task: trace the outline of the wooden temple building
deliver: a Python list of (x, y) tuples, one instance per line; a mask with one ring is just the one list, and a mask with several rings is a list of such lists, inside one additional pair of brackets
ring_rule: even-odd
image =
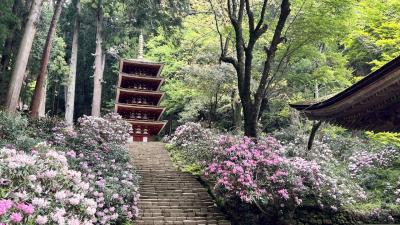
[(150, 141), (152, 136), (158, 135), (167, 122), (160, 121), (161, 116), (165, 109), (159, 106), (160, 102), (164, 95), (165, 94), (159, 90), (164, 80), (160, 76), (163, 65), (159, 63), (148, 62), (140, 59), (134, 60), (122, 59), (120, 62), (119, 76), (116, 97), (115, 111), (119, 114), (128, 122), (132, 125), (132, 131), (133, 141), (138, 141), (145, 142)]
[(357, 130), (366, 130), (382, 132), (400, 132), (400, 56), (399, 56), (353, 85), (341, 92), (325, 100), (319, 101), (312, 101), (290, 104), (290, 106), (302, 112), (308, 119), (322, 121), (341, 126), (347, 128)]

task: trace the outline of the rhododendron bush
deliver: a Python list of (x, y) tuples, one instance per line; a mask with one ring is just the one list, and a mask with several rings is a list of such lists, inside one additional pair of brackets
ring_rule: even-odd
[(188, 122), (178, 127), (172, 136), (167, 138), (167, 141), (172, 145), (174, 150), (181, 154), (184, 160), (188, 163), (195, 163), (201, 161), (208, 160), (212, 157), (211, 152), (213, 147), (217, 141), (217, 136), (209, 129), (203, 129), (199, 123)]
[(116, 114), (108, 114), (104, 118), (86, 117), (80, 118), (76, 129), (66, 126), (64, 122), (52, 119), (45, 119), (33, 122), (31, 128), (37, 131), (30, 134), (45, 141), (28, 151), (22, 151), (9, 144), (0, 150), (0, 223), (37, 224), (121, 224), (133, 220), (138, 214), (137, 202), (139, 197), (138, 186), (138, 177), (129, 161), (126, 144), (131, 126), (125, 122)]
[(84, 115), (84, 116), (78, 119), (78, 131), (82, 140), (83, 140), (87, 146), (98, 146), (103, 149), (108, 150), (110, 144), (121, 144), (125, 143), (130, 136), (129, 134), (132, 127), (129, 123), (123, 121), (121, 116), (115, 113), (111, 113), (106, 115), (102, 118), (89, 116)]
[(83, 151), (91, 151), (97, 149), (101, 149), (108, 152), (112, 146), (124, 145), (129, 137), (129, 134), (131, 130), (131, 125), (123, 120), (121, 116), (115, 113), (109, 113), (102, 118), (83, 115), (85, 116), (79, 118), (76, 126), (76, 130), (74, 130), (69, 127), (62, 121), (56, 123), (52, 130), (52, 135), (50, 139), (52, 143), (71, 146), (75, 144), (74, 148), (79, 148)]
[(287, 157), (284, 155), (285, 149), (272, 137), (261, 139), (256, 143), (249, 138), (245, 137), (228, 144), (224, 136), (219, 143), (222, 148), (218, 151), (214, 151), (214, 158), (208, 165), (205, 171), (205, 175), (215, 181), (215, 187), (220, 193), (230, 196), (237, 196), (245, 202), (259, 202), (275, 208), (293, 208), (302, 204), (305, 199), (308, 201), (313, 200), (314, 204), (334, 210), (345, 204), (351, 204), (358, 200), (362, 200), (365, 196), (362, 190), (356, 185), (350, 186), (339, 179), (331, 175), (326, 171), (315, 161), (308, 161), (299, 157)]
[(82, 173), (70, 168), (65, 153), (45, 148), (39, 147), (30, 153), (21, 152), (11, 147), (5, 147), (0, 150), (0, 175), (1, 179), (0, 222), (8, 224), (14, 223), (29, 224), (27, 223), (44, 224), (62, 224), (66, 223), (71, 224), (92, 224), (96, 221), (95, 214), (98, 206), (96, 200), (90, 196), (91, 187), (88, 182), (84, 181)]
[(354, 152), (348, 159), (349, 163), (349, 170), (353, 176), (358, 177), (364, 175), (361, 173), (368, 169), (379, 168), (385, 168), (391, 166), (396, 159), (400, 156), (400, 150), (393, 148), (385, 148), (378, 152), (370, 152), (365, 150), (361, 151)]
[(196, 162), (202, 166), (205, 177), (211, 183), (216, 194), (224, 199), (240, 199), (243, 203), (254, 204), (264, 212), (275, 213), (283, 210), (289, 214), (294, 212), (296, 208), (306, 205), (315, 207), (333, 212), (345, 206), (350, 206), (366, 200), (366, 193), (351, 176), (350, 172), (344, 169), (341, 162), (335, 158), (334, 152), (324, 143), (317, 143), (312, 151), (307, 151), (305, 146), (297, 145), (293, 142), (283, 144), (271, 136), (253, 140), (249, 138), (229, 135), (219, 135), (194, 123), (187, 123), (177, 128), (176, 132), (169, 138), (169, 143), (175, 151), (189, 158), (191, 162)]

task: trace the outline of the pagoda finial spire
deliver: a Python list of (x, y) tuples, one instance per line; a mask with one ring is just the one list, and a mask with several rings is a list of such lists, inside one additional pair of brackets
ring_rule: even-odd
[(139, 52), (138, 56), (138, 59), (143, 59), (144, 57), (144, 43), (143, 30), (140, 31), (139, 39), (138, 54)]

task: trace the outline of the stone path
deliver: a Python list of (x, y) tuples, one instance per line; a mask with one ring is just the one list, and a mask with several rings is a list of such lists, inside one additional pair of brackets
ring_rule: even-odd
[(156, 142), (142, 143), (136, 142), (130, 144), (130, 151), (134, 165), (137, 167), (137, 170), (141, 177), (140, 190), (141, 197), (139, 202), (140, 214), (135, 224), (144, 224), (148, 225), (159, 224), (212, 224), (216, 225), (221, 224), (226, 225), (231, 224), (222, 213), (219, 212), (207, 191), (196, 179), (193, 175), (187, 173), (179, 172), (173, 165), (168, 153), (165, 149), (163, 143)]

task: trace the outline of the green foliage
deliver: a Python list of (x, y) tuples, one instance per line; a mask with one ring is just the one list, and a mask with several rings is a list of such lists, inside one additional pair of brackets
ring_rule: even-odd
[(203, 169), (198, 163), (188, 163), (185, 159), (185, 155), (175, 147), (172, 145), (168, 144), (167, 143), (166, 148), (170, 155), (172, 161), (176, 167), (182, 171), (190, 173), (194, 175), (199, 175), (202, 173)]
[(15, 115), (2, 111), (0, 111), (0, 139), (5, 140), (16, 140), (17, 138), (25, 133), (28, 127), (28, 120), (23, 116), (19, 114)]
[[(13, 0), (2, 0), (0, 4), (0, 43), (4, 43), (7, 38), (11, 35), (15, 28), (19, 26), (20, 20), (13, 10), (13, 8), (17, 8), (19, 7), (13, 5), (18, 1)], [(4, 48), (3, 50), (4, 45), (0, 44), (0, 56), (1, 54), (2, 56)]]
[(63, 38), (58, 36), (54, 38), (52, 51), (52, 55), (51, 62), (49, 65), (49, 81), (54, 82), (58, 82), (64, 85), (64, 84), (69, 81), (67, 80), (69, 72), (69, 67), (66, 61), (66, 44)]
[(0, 147), (1, 147), (7, 144), (12, 143), (17, 149), (26, 151), (30, 149), (43, 139), (32, 136), (35, 132), (29, 124), (28, 119), (24, 116), (19, 114), (15, 115), (2, 111), (0, 111)]
[(400, 148), (400, 133), (381, 132), (380, 133), (366, 132), (366, 136), (373, 141), (377, 142), (384, 145), (395, 145), (395, 146)]
[(358, 2), (355, 8), (356, 12), (356, 26), (345, 40), (346, 54), (355, 68), (358, 74), (364, 75), (378, 68), (387, 62), (400, 54), (400, 2), (396, 0), (363, 0)]

